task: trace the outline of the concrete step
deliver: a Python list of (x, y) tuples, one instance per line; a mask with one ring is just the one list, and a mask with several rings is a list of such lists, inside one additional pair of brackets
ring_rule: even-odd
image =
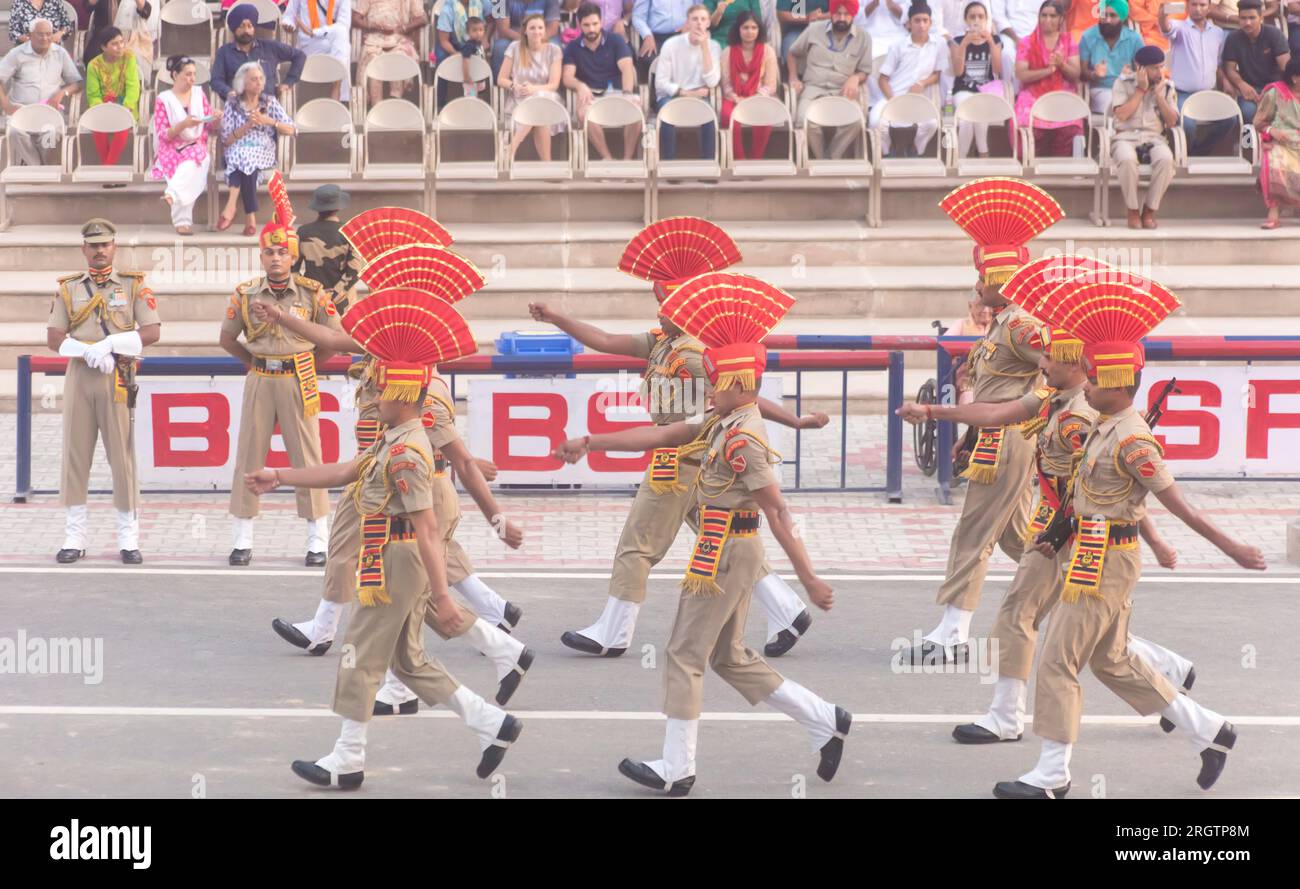
[[(1054, 252), (1082, 253), (1139, 273), (1151, 273), (1155, 266), (1200, 265), (1290, 265), (1300, 256), (1300, 225), (1264, 232), (1252, 223), (1199, 220), (1170, 220), (1156, 230), (1101, 228), (1076, 220), (1066, 220), (1054, 226), (1032, 245), (1036, 256)], [(726, 225), (749, 265), (768, 266), (896, 265), (909, 260), (918, 266), (969, 264), (972, 242), (946, 218), (924, 221), (900, 222), (875, 229), (848, 221), (734, 222)], [(503, 226), (491, 223), (458, 223), (451, 226), (455, 249), (491, 275), (516, 266), (527, 268), (613, 269), (627, 241), (640, 229), (639, 223), (556, 222)], [(182, 275), (222, 282), (239, 280), (260, 272), (255, 238), (203, 231), (190, 238), (178, 238), (167, 225), (122, 225), (119, 230), (117, 266), (174, 278)], [(0, 271), (74, 270), (83, 265), (78, 225), (21, 225), (0, 233)]]
[[(576, 180), (561, 182), (514, 182), (506, 181), (441, 183), (437, 190), (435, 214), (443, 223), (543, 223), (596, 221), (638, 222), (644, 216), (645, 183)], [(693, 214), (723, 220), (864, 220), (868, 211), (869, 181), (862, 179), (800, 177), (786, 179), (744, 180), (725, 178), (718, 182), (660, 183), (658, 216)], [(91, 216), (106, 216), (125, 226), (166, 223), (161, 182), (147, 182), (120, 189), (102, 189), (83, 185), (15, 186), (6, 189), (15, 223), (71, 225)], [(1176, 178), (1160, 213), (1165, 220), (1204, 218), (1207, 207), (1214, 207), (1220, 219), (1257, 220), (1264, 214), (1249, 177)], [(919, 179), (886, 179), (882, 194), (883, 218), (888, 222), (941, 219), (938, 199), (962, 181), (955, 178)], [(340, 183), (351, 193), (353, 211), (388, 205), (420, 206), (423, 183), (357, 182)], [(1049, 177), (1036, 180), (1060, 202), (1068, 217), (1086, 221), (1093, 207), (1093, 181)], [(306, 208), (310, 186), (290, 184), (294, 205)], [(1124, 207), (1117, 188), (1111, 188), (1112, 219), (1122, 220)], [(198, 223), (203, 226), (207, 198), (199, 199)], [(269, 201), (261, 213), (269, 218)]]

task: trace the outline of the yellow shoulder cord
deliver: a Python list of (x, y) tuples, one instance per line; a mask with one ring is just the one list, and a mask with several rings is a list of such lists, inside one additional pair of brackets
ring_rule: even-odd
[(1020, 429), (1024, 438), (1032, 441), (1049, 423), (1052, 417), (1051, 402), (1058, 390), (1048, 387), (1041, 387), (1034, 390), (1034, 396), (1040, 400), (1038, 411), (1034, 416), (1020, 424)]
[(101, 293), (95, 291), (93, 296), (89, 301), (80, 311), (74, 312), (72, 296), (67, 288), (67, 282), (63, 280), (60, 284), (60, 294), (64, 302), (66, 311), (69, 317), (69, 330), (74, 329), (87, 319), (92, 312), (101, 312), (104, 308), (104, 301)]

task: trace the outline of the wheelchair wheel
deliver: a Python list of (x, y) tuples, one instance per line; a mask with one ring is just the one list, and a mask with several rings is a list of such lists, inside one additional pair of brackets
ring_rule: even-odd
[[(937, 470), (936, 448), (937, 444), (937, 421), (931, 420), (913, 426), (914, 446), (914, 453), (917, 466), (925, 476), (933, 476)], [(915, 401), (921, 405), (937, 403), (937, 381), (932, 379), (925, 382), (918, 391)]]

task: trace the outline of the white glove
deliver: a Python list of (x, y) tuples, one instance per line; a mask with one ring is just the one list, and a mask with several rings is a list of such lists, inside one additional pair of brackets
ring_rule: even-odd
[(141, 357), (143, 350), (143, 343), (138, 331), (134, 330), (110, 335), (106, 339), (112, 352), (118, 355), (133, 357)]
[(88, 348), (86, 344), (71, 337), (65, 337), (58, 350), (58, 354), (71, 359), (83, 357), (86, 353)]
[(87, 364), (96, 368), (104, 357), (111, 355), (112, 351), (112, 343), (110, 339), (106, 338), (86, 347), (84, 352), (83, 357)]
[(116, 362), (112, 353), (108, 353), (97, 359), (92, 367), (107, 375), (113, 373), (116, 367)]

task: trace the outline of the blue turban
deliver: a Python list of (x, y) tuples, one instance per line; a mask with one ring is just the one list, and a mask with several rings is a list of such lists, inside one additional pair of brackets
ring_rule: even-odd
[(230, 10), (226, 18), (226, 24), (232, 33), (238, 29), (244, 22), (251, 21), (256, 27), (258, 23), (258, 12), (255, 6), (245, 3), (241, 3)]

